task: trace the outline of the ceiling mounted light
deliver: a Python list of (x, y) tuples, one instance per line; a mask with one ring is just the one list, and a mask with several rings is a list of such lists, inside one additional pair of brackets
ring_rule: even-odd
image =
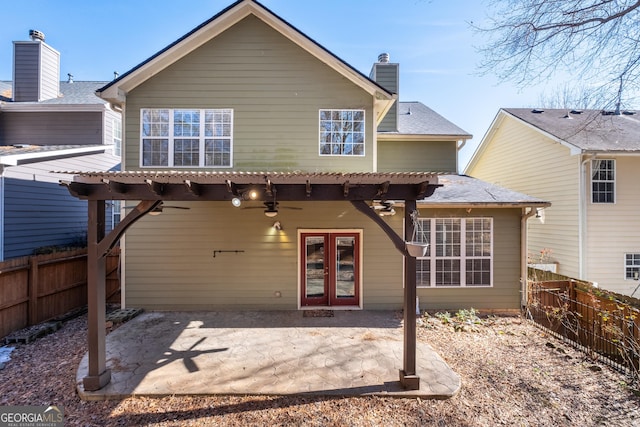
[(242, 203), (242, 200), (238, 197), (234, 197), (232, 200), (232, 205), (235, 207), (240, 207)]
[(265, 216), (269, 217), (270, 218), (277, 216), (278, 212), (277, 206), (277, 202), (265, 202), (266, 208), (264, 211)]

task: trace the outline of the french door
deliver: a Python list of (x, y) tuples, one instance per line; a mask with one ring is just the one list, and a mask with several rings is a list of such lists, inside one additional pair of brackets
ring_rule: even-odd
[(360, 298), (360, 233), (354, 232), (309, 232), (300, 234), (301, 256), (300, 264), (301, 284), (301, 306), (358, 306)]

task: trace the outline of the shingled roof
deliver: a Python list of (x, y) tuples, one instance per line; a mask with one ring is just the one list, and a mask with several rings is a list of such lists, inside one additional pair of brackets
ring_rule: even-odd
[(570, 144), (583, 151), (619, 151), (628, 152), (640, 150), (640, 116), (634, 112), (624, 111), (617, 115), (614, 111), (592, 110), (550, 109), (505, 108), (502, 111), (566, 143)]
[(38, 102), (12, 102), (12, 81), (0, 81), (0, 100), (4, 101), (11, 105), (86, 105), (107, 104), (107, 102), (96, 95), (96, 90), (103, 86), (108, 82), (100, 81), (75, 81), (71, 83), (65, 81), (61, 81), (59, 86), (60, 94), (57, 98), (50, 99)]

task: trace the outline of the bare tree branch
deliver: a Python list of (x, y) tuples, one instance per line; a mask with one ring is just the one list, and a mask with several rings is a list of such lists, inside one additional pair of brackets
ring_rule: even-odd
[(624, 103), (623, 95), (638, 89), (640, 79), (640, 0), (490, 0), (491, 17), (486, 27), (473, 26), (478, 32), (488, 37), (487, 43), (479, 50), (485, 56), (479, 67), (483, 74), (496, 74), (500, 79), (512, 81), (522, 88), (556, 77), (560, 71), (567, 73), (573, 81), (606, 95), (617, 103)]

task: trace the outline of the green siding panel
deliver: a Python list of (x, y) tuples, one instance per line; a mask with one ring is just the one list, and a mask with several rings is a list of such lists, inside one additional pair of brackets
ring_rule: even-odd
[[(271, 170), (276, 171), (344, 171), (365, 172), (373, 170), (373, 100), (371, 96), (255, 17), (249, 17), (165, 69), (129, 93), (127, 97), (125, 137), (127, 141), (125, 157), (125, 169), (139, 168), (140, 120), (140, 108), (232, 108), (234, 112), (234, 156), (233, 169), (247, 171)], [(366, 115), (365, 156), (355, 157), (319, 156), (319, 109), (365, 109)]]
[(456, 164), (457, 152), (456, 142), (450, 141), (378, 141), (378, 172), (422, 171), (431, 172), (456, 172)]
[[(162, 215), (145, 217), (127, 232), (125, 246), (126, 268), (125, 294), (127, 306), (156, 310), (166, 309), (195, 310), (298, 309), (298, 229), (362, 229), (363, 309), (401, 309), (403, 301), (403, 258), (380, 228), (346, 202), (283, 202), (277, 218), (285, 228), (280, 233), (271, 227), (275, 219), (265, 217), (260, 204), (245, 203), (244, 208), (233, 208), (229, 202), (179, 203), (193, 208), (189, 210), (165, 209)], [(478, 289), (418, 289), (422, 309), (453, 309), (473, 307), (479, 309), (517, 309), (519, 304), (519, 209), (472, 211), (470, 215), (463, 211), (421, 209), (422, 217), (479, 216), (494, 215), (494, 287)], [(398, 234), (402, 233), (403, 210), (398, 209), (398, 214), (385, 219)], [(288, 210), (286, 206), (302, 207), (302, 210)], [(239, 252), (212, 253), (218, 250)], [(258, 209), (246, 209), (247, 205)]]

